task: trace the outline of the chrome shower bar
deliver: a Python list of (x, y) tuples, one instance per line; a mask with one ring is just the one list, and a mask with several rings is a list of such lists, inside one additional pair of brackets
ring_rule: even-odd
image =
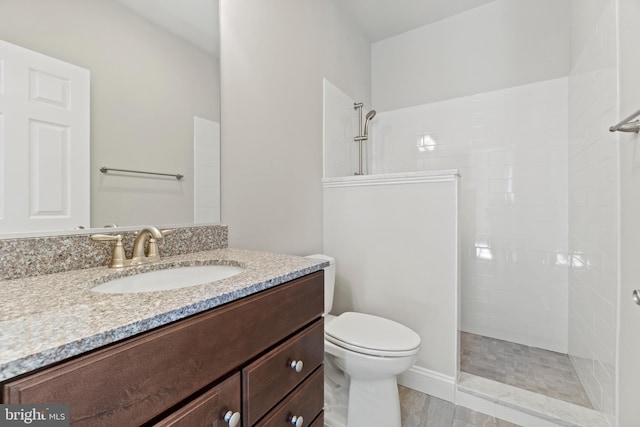
[(608, 131), (613, 132), (619, 131), (622, 132), (631, 132), (638, 133), (640, 130), (640, 120), (631, 121), (640, 115), (640, 109), (634, 113), (621, 121), (615, 125), (610, 127)]
[(174, 174), (162, 173), (142, 171), (122, 169), (111, 168), (105, 167), (104, 166), (100, 168), (100, 172), (105, 173), (105, 174), (109, 171), (114, 171), (131, 173), (144, 174), (152, 175), (167, 176), (174, 177), (178, 180), (180, 180), (185, 176), (181, 174)]
[(376, 115), (376, 110), (371, 110), (366, 114), (363, 128), (363, 120), (362, 113), (363, 103), (354, 103), (354, 108), (357, 112), (358, 116), (358, 135), (354, 137), (354, 141), (358, 142), (359, 146), (359, 170), (354, 175), (363, 175), (363, 142), (368, 139), (368, 129), (369, 123)]

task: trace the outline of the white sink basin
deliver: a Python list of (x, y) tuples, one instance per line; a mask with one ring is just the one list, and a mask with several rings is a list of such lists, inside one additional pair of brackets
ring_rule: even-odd
[(133, 275), (116, 279), (110, 281), (91, 288), (92, 291), (103, 293), (138, 293), (158, 291), (163, 291), (193, 286), (218, 281), (241, 273), (244, 269), (236, 266), (220, 265), (206, 265), (202, 266), (191, 266), (177, 267)]

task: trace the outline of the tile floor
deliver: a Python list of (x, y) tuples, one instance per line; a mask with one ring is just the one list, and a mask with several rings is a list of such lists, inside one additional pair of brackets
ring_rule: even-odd
[(405, 387), (399, 386), (399, 392), (400, 396), (402, 425), (404, 427), (520, 427), (515, 424), (510, 423), (454, 404), (413, 390)]
[(500, 340), (462, 332), (461, 337), (461, 370), (465, 372), (544, 395), (588, 408), (592, 407), (567, 355), (537, 348)]

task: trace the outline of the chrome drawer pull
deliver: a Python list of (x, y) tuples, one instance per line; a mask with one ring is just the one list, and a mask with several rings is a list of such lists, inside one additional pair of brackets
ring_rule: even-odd
[(290, 367), (296, 371), (297, 372), (301, 372), (303, 368), (304, 365), (302, 361), (301, 360), (297, 361), (294, 360), (290, 362)]
[(633, 291), (633, 300), (636, 304), (640, 305), (640, 289), (639, 291), (638, 289)]
[(235, 412), (229, 411), (225, 413), (224, 417), (224, 421), (228, 423), (229, 427), (237, 427), (239, 424), (241, 417), (240, 412)]
[(295, 425), (297, 427), (302, 427), (303, 425), (304, 420), (302, 416), (292, 416), (291, 419), (291, 424)]

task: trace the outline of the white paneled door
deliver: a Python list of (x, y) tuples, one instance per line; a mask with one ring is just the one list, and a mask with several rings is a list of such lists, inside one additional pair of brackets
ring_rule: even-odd
[(89, 227), (89, 153), (90, 133), (89, 93), (90, 74), (88, 70), (0, 40), (0, 234), (31, 231), (74, 229), (79, 226)]

